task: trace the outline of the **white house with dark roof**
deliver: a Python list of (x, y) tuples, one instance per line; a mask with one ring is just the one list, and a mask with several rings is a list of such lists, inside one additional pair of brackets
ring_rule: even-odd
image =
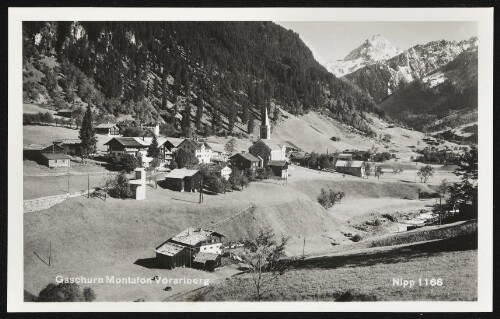
[[(115, 157), (121, 156), (124, 154), (129, 154), (135, 156), (140, 156), (142, 159), (144, 167), (148, 167), (149, 163), (152, 159), (152, 158), (147, 157), (147, 151), (152, 141), (152, 137), (115, 137), (104, 143), (108, 148), (108, 154)], [(169, 140), (168, 138), (157, 138), (160, 151), (160, 160), (169, 164), (172, 159), (172, 153), (175, 147)]]
[(104, 134), (109, 136), (118, 135), (120, 134), (120, 130), (119, 127), (112, 123), (102, 123), (94, 127), (96, 133), (99, 134)]
[(206, 164), (211, 162), (212, 154), (212, 150), (209, 144), (205, 142), (200, 141), (200, 142), (193, 139), (186, 139), (177, 146), (178, 150), (182, 149), (194, 155), (198, 159), (200, 164)]
[(257, 157), (262, 158), (264, 162), (264, 166), (267, 166), (270, 161), (287, 161), (286, 154), (286, 145), (282, 143), (279, 143), (273, 140), (267, 139), (260, 139), (248, 148), (249, 153)]

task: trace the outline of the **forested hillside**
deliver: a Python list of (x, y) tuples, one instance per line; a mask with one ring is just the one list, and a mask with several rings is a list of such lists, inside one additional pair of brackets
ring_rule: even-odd
[(374, 134), (364, 120), (364, 112), (381, 113), (373, 101), (352, 85), (336, 78), (315, 60), (310, 50), (300, 39), (298, 35), (271, 22), (23, 22), (23, 90), (25, 102), (40, 104), (56, 110), (73, 106), (81, 101), (96, 107), (102, 113), (115, 115), (130, 114), (141, 120), (154, 120), (160, 117), (175, 124), (177, 114), (184, 115), (180, 124), (184, 133), (194, 130), (201, 134), (227, 132), (231, 133), (236, 126), (250, 134), (253, 130), (253, 120), (258, 120), (265, 106), (269, 109), (272, 119), (278, 121), (281, 108), (299, 116), (313, 109), (321, 111), (368, 134)]
[(477, 122), (477, 116), (472, 116), (478, 111), (478, 60), (477, 51), (464, 51), (454, 60), (424, 78), (415, 81), (400, 89), (380, 104), (390, 117), (406, 123), (411, 123), (412, 127), (425, 131), (443, 130), (457, 127), (461, 125)]

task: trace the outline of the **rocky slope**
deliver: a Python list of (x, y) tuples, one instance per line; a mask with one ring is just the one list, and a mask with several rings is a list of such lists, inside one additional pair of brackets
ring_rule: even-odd
[(478, 97), (478, 63), (477, 50), (466, 50), (458, 55), (453, 61), (406, 85), (380, 103), (380, 107), (391, 117), (406, 123), (411, 123), (414, 128), (425, 131), (448, 130), (463, 125), (477, 122)]
[(325, 68), (336, 76), (339, 77), (349, 74), (361, 68), (379, 61), (386, 60), (400, 54), (402, 50), (394, 46), (386, 39), (379, 35), (374, 35), (371, 39), (367, 39), (364, 43), (357, 48), (353, 50), (342, 60), (336, 60), (330, 61), (325, 64)]
[(345, 78), (356, 85), (373, 99), (378, 104), (400, 88), (418, 79), (421, 79), (449, 63), (459, 56), (463, 52), (477, 49), (477, 38), (471, 38), (471, 39), (458, 42), (454, 41), (436, 41), (430, 42), (424, 45), (417, 45), (387, 60), (380, 61), (366, 66), (346, 75)]
[[(23, 96), (26, 103), (42, 104), (55, 110), (74, 106), (80, 101), (96, 106), (104, 113), (116, 115), (130, 114), (143, 121), (156, 120), (161, 114), (167, 122), (178, 126), (176, 134), (186, 134), (188, 127), (202, 135), (231, 133), (235, 130), (258, 133), (258, 127), (250, 130), (250, 123), (260, 118), (264, 107), (268, 108), (273, 120), (277, 120), (279, 113), (274, 111), (275, 106), (301, 116), (310, 110), (329, 108), (331, 116), (369, 134), (368, 127), (362, 118), (364, 112), (376, 112), (376, 104), (351, 84), (336, 78), (315, 60), (309, 48), (302, 42), (297, 34), (271, 22), (83, 22), (27, 22), (23, 24)], [(190, 121), (176, 122), (177, 111), (189, 116)]]

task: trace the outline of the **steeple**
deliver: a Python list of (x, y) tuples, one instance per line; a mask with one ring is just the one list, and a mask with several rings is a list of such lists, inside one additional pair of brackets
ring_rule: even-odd
[(264, 115), (262, 121), (260, 129), (260, 138), (263, 139), (270, 139), (271, 137), (270, 127), (267, 109), (267, 107), (265, 107)]

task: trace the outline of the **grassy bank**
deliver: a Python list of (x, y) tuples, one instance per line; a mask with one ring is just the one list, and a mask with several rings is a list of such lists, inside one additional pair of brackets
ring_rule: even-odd
[[(426, 300), (477, 300), (477, 246), (470, 236), (466, 236), (433, 242), (395, 248), (379, 249), (370, 253), (366, 252), (341, 256), (330, 256), (305, 260), (294, 269), (283, 275), (264, 299), (268, 301), (297, 301), (365, 301)], [(188, 300), (209, 301), (255, 301), (251, 279), (246, 273), (218, 283), (183, 298)], [(409, 280), (439, 279), (443, 279), (443, 286), (417, 286), (404, 288), (393, 284), (394, 277)]]

